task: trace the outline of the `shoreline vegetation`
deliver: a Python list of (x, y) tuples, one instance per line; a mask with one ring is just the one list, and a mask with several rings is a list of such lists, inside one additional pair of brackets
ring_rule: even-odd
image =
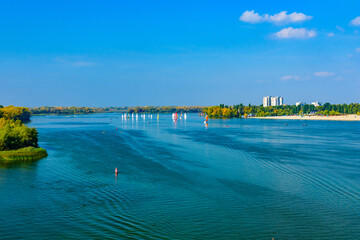
[(351, 114), (347, 115), (348, 114), (344, 115), (325, 116), (319, 115), (303, 115), (297, 116), (299, 115), (287, 116), (282, 116), (262, 117), (254, 117), (252, 118), (260, 119), (279, 120), (320, 120), (329, 121), (360, 121), (360, 115)]
[(38, 133), (36, 129), (29, 127), (23, 124), (30, 121), (31, 112), (28, 108), (20, 107), (16, 107), (12, 106), (4, 107), (0, 105), (0, 162), (6, 162), (31, 161), (38, 160), (47, 156), (46, 150), (38, 146)]
[[(253, 105), (244, 106), (243, 104), (230, 106), (222, 104), (218, 106), (204, 107), (204, 114), (207, 114), (211, 118), (253, 118), (276, 119), (282, 119), (281, 118), (290, 119), (294, 118), (303, 119), (306, 115), (308, 119), (321, 120), (336, 120), (351, 119), (356, 122), (359, 119), (355, 116), (360, 114), (360, 104), (356, 103), (346, 104), (334, 104), (326, 103), (321, 106), (308, 105), (298, 106), (293, 105), (273, 106), (266, 107)], [(343, 117), (351, 115), (355, 117)]]
[[(317, 120), (350, 121), (360, 121), (360, 109), (360, 104), (356, 103), (346, 104), (334, 104), (326, 103), (321, 106), (316, 106), (309, 104), (300, 106), (290, 105), (264, 107), (250, 104), (246, 106), (241, 104), (231, 106), (222, 104), (215, 106), (156, 106), (116, 107), (50, 107), (46, 106), (27, 109), (28, 108), (20, 108), (11, 106), (7, 107), (13, 110), (3, 111), (7, 118), (18, 120), (29, 121), (31, 115), (44, 115), (49, 114), (64, 115), (100, 113), (172, 113), (176, 112), (205, 114), (211, 118), (248, 118), (271, 119), (278, 119)], [(0, 117), (2, 116), (0, 107)], [(12, 112), (16, 112), (14, 115)]]
[(43, 107), (38, 107), (30, 108), (29, 110), (31, 111), (32, 115), (46, 115), (50, 114), (63, 115), (81, 114), (102, 113), (125, 112), (127, 112), (129, 108), (125, 107), (57, 107), (55, 106), (51, 107), (45, 106), (41, 106)]
[(41, 107), (30, 108), (30, 110), (33, 115), (56, 114), (60, 115), (65, 114), (80, 114), (103, 113), (168, 113), (179, 112), (194, 113), (203, 112), (204, 107), (200, 106), (163, 106), (159, 107), (151, 106), (122, 107), (52, 107), (45, 106)]

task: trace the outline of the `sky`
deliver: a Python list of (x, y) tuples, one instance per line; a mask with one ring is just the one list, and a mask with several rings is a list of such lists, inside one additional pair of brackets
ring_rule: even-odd
[(311, 102), (351, 103), (360, 101), (360, 0), (340, 1), (329, 0), (305, 1), (258, 1), (209, 1), (173, 1), (166, 0), (150, 1), (90, 1), (17, 1), (1, 1), (0, 9), (0, 104), (32, 107), (39, 106), (132, 106), (201, 105), (205, 106), (222, 104), (262, 104), (262, 96), (283, 96), (286, 104), (294, 104), (298, 101)]

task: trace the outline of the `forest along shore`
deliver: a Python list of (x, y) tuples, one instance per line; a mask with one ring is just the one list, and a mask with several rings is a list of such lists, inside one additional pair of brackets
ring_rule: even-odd
[(329, 116), (313, 115), (307, 115), (299, 116), (295, 115), (291, 116), (279, 116), (259, 117), (254, 117), (252, 118), (263, 119), (268, 119), (287, 120), (318, 120), (337, 121), (360, 121), (360, 116), (355, 114), (350, 114), (348, 115)]

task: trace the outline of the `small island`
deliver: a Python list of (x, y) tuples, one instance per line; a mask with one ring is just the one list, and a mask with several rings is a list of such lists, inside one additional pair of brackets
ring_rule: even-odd
[(28, 127), (24, 124), (30, 120), (31, 113), (29, 109), (22, 107), (13, 107), (15, 106), (2, 107), (0, 104), (0, 162), (34, 161), (43, 158), (47, 156), (46, 150), (38, 146), (38, 133), (36, 129)]

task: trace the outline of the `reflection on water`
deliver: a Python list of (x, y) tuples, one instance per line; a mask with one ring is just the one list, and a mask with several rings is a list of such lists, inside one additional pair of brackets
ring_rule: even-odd
[[(25, 238), (30, 239), (90, 239), (115, 238), (144, 239), (272, 239), (357, 239), (360, 235), (358, 224), (360, 220), (360, 123), (340, 122), (308, 121), (304, 127), (302, 121), (285, 122), (277, 120), (234, 119), (230, 120), (210, 119), (208, 125), (204, 124), (204, 119), (194, 114), (188, 114), (187, 118), (173, 121), (170, 114), (150, 115), (135, 114), (125, 118), (120, 114), (94, 114), (71, 116), (34, 116), (30, 125), (37, 128), (40, 134), (40, 145), (48, 150), (49, 157), (37, 162), (0, 167), (0, 224), (1, 239)], [(118, 167), (118, 175), (113, 173)]]

